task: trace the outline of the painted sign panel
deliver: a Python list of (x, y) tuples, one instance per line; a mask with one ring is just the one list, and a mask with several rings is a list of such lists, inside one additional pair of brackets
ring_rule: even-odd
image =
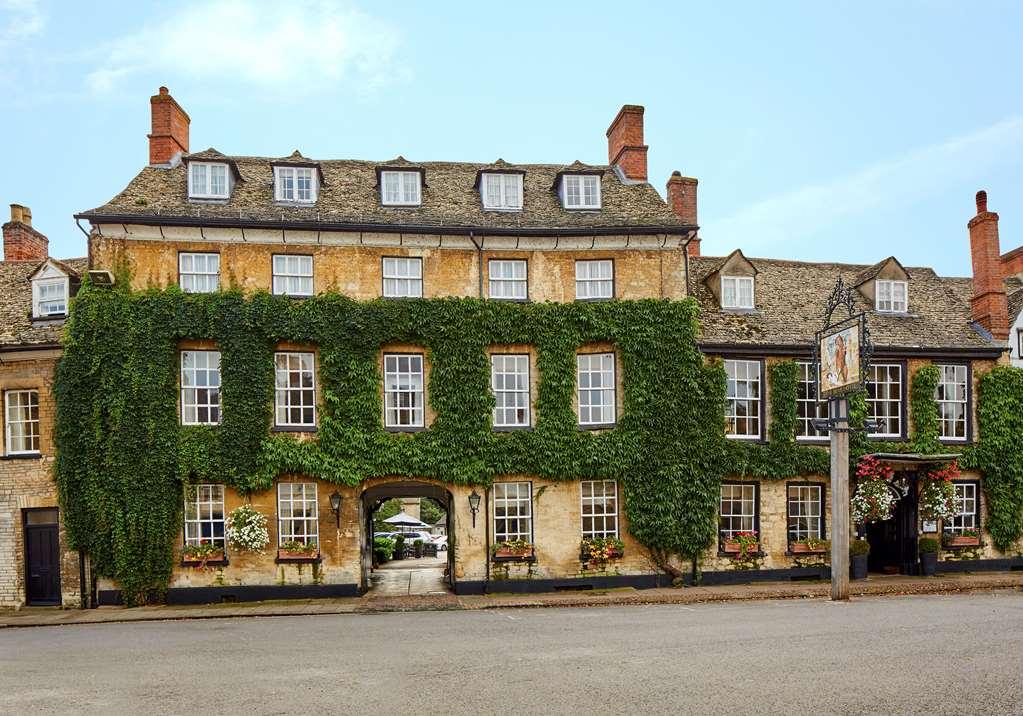
[(823, 336), (819, 347), (820, 363), (820, 384), (822, 397), (848, 392), (859, 386), (861, 378), (860, 371), (860, 356), (859, 335), (860, 329), (857, 323)]

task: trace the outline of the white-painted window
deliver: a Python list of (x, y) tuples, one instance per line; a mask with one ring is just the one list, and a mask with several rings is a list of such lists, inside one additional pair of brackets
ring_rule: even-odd
[(382, 204), (392, 206), (416, 206), (421, 204), (421, 174), (417, 171), (398, 171), (389, 170), (381, 172)]
[(220, 423), (220, 361), (221, 355), (219, 351), (190, 350), (181, 352), (181, 409), (182, 423), (186, 425), (211, 425)]
[(730, 539), (740, 532), (753, 532), (756, 528), (756, 519), (758, 505), (756, 484), (749, 484), (723, 483), (720, 489), (720, 516), (719, 531), (722, 539)]
[(759, 439), (761, 435), (761, 362), (753, 360), (724, 360), (727, 380), (726, 437), (738, 439)]
[(580, 482), (581, 498), (582, 538), (597, 538), (618, 537), (618, 512), (617, 483), (612, 480), (585, 480)]
[(32, 280), (33, 298), (33, 316), (40, 318), (55, 316), (65, 316), (67, 312), (69, 281), (67, 277), (36, 279)]
[(825, 439), (827, 435), (817, 430), (813, 425), (814, 419), (824, 419), (828, 417), (828, 407), (827, 402), (817, 398), (817, 384), (814, 373), (814, 365), (808, 361), (797, 361), (798, 372), (797, 395), (797, 427), (796, 438), (802, 440)]
[(527, 261), (523, 259), (490, 259), (488, 263), (489, 285), (489, 298), (499, 300), (527, 300), (528, 294)]
[(787, 492), (788, 538), (790, 542), (812, 539), (822, 539), (823, 511), (823, 490), (821, 485), (811, 485), (807, 484), (799, 485), (788, 485)]
[(613, 298), (614, 290), (614, 268), (612, 259), (604, 260), (576, 260), (575, 265), (576, 287), (576, 300), (601, 300)]
[(600, 177), (595, 175), (564, 174), (561, 181), (561, 196), (564, 209), (599, 209), (601, 205)]
[(422, 259), (417, 257), (386, 257), (382, 259), (383, 295), (387, 298), (419, 298), (423, 296), (423, 276)]
[(186, 546), (197, 546), (202, 543), (216, 543), (223, 548), (225, 543), (224, 485), (211, 484), (185, 485), (184, 518), (184, 542)]
[(613, 425), (616, 421), (616, 398), (615, 357), (613, 353), (577, 354), (577, 387), (579, 418), (580, 425)]
[(500, 210), (520, 210), (522, 206), (522, 175), (515, 173), (483, 173), (481, 184), (483, 199), (483, 205), (485, 209)]
[(494, 497), (494, 543), (518, 540), (532, 542), (531, 482), (498, 482), (493, 485)]
[(937, 365), (940, 375), (935, 391), (935, 398), (938, 408), (941, 439), (953, 441), (964, 441), (968, 439), (967, 430), (968, 398), (969, 391), (968, 382), (968, 370), (966, 365)]
[(899, 313), (908, 311), (908, 289), (906, 281), (887, 280), (879, 279), (875, 281), (876, 310), (880, 312), (892, 312)]
[(308, 545), (318, 543), (318, 522), (317, 489), (316, 483), (286, 483), (278, 483), (278, 501), (279, 545), (293, 541)]
[(228, 165), (222, 163), (190, 162), (188, 175), (189, 179), (189, 198), (199, 198), (225, 199), (229, 197)]
[(288, 427), (315, 427), (316, 421), (315, 410), (316, 406), (315, 387), (315, 362), (313, 353), (297, 352), (277, 352), (275, 356), (275, 418), (277, 426)]
[(740, 309), (754, 309), (754, 281), (753, 277), (735, 276), (721, 276), (721, 304), (723, 308)]
[(397, 428), (424, 427), (424, 371), (423, 356), (419, 354), (384, 354), (385, 405), (385, 426)]
[(5, 392), (5, 423), (6, 451), (7, 455), (32, 454), (40, 452), (39, 392), (35, 390), (10, 390)]
[(306, 255), (273, 255), (273, 293), (277, 295), (302, 296), (313, 296), (313, 257)]
[(495, 399), (495, 405), (492, 418), (494, 427), (522, 427), (530, 425), (530, 398), (529, 355), (491, 355), (492, 373), (492, 389)]
[(902, 437), (902, 364), (892, 364), (876, 363), (871, 365), (871, 376), (867, 388), (867, 397), (868, 419), (878, 423), (875, 431), (867, 434), (871, 437), (898, 438)]
[(954, 482), (956, 509), (957, 515), (945, 521), (943, 527), (945, 532), (956, 533), (961, 533), (967, 530), (977, 530), (978, 524), (978, 485), (974, 482)]
[(179, 253), (179, 286), (185, 293), (211, 293), (219, 290), (220, 266), (220, 255), (216, 253)]
[(318, 190), (317, 171), (310, 167), (293, 167), (275, 166), (274, 171), (274, 177), (275, 197), (277, 201), (304, 203), (314, 203), (317, 198)]

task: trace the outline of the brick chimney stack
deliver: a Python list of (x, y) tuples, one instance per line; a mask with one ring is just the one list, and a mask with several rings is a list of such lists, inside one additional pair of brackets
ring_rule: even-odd
[(973, 295), (971, 299), (971, 312), (973, 320), (985, 328), (997, 340), (1007, 340), (1009, 335), (1009, 323), (1006, 291), (1004, 286), (1002, 263), (1000, 253), (998, 227), (998, 214), (987, 210), (987, 193), (982, 190), (976, 193), (976, 204), (977, 214), (968, 222), (973, 273)]
[(48, 238), (31, 227), (31, 211), (28, 207), (17, 204), (10, 204), (11, 220), (2, 226), (3, 240), (3, 260), (7, 262), (40, 262), (46, 259), (48, 255)]
[[(674, 171), (668, 181), (666, 187), (667, 201), (675, 215), (682, 221), (689, 224), (697, 225), (697, 193), (698, 179), (689, 177), (683, 177), (679, 171)], [(700, 240), (698, 236), (689, 241), (688, 252), (690, 256), (700, 256)]]
[(188, 153), (190, 118), (170, 95), (167, 87), (160, 86), (158, 94), (151, 97), (151, 111), (152, 133), (148, 135), (149, 141), (149, 165), (168, 164), (177, 153)]
[(647, 181), (647, 157), (648, 147), (643, 140), (643, 123), (644, 107), (636, 105), (624, 105), (607, 130), (609, 165), (619, 165), (626, 178), (639, 181)]

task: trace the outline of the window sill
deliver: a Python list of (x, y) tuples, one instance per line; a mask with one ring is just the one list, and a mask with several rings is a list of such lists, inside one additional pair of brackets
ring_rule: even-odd
[(760, 436), (749, 436), (727, 435), (726, 433), (726, 439), (739, 442), (743, 442), (753, 444), (766, 444), (767, 440)]
[(275, 564), (318, 564), (322, 562), (322, 558), (320, 554), (314, 556), (302, 557), (282, 557), (279, 553), (275, 560)]
[[(718, 549), (718, 558), (728, 558), (732, 559), (742, 557), (738, 552), (726, 552), (720, 549)], [(756, 552), (747, 554), (746, 557), (760, 558), (764, 558), (768, 555), (764, 552), (760, 550)]]
[(536, 559), (535, 555), (507, 556), (499, 556), (493, 555), (491, 558), (494, 563), (512, 563), (516, 562), (521, 563), (535, 563)]
[(32, 316), (30, 319), (31, 323), (36, 324), (53, 324), (66, 321), (68, 315), (66, 312), (61, 314), (55, 314), (44, 316)]
[(532, 303), (531, 299), (527, 298), (509, 298), (488, 296), (488, 300), (504, 303), (514, 303), (525, 304)]
[(425, 431), (427, 428), (424, 426), (385, 426), (385, 432), (396, 434), (407, 433), (416, 433)]
[(188, 195), (188, 201), (190, 202), (202, 204), (227, 204), (230, 199), (230, 196), (198, 196)]
[(617, 427), (617, 423), (595, 424), (577, 424), (577, 431), (600, 431), (613, 429)]
[(302, 294), (280, 293), (274, 293), (271, 295), (278, 296), (297, 300), (300, 299), (312, 298), (316, 295), (312, 293), (308, 294)]
[[(225, 558), (218, 560), (208, 560), (205, 564), (206, 567), (224, 567), (230, 564), (229, 559)], [(203, 563), (199, 560), (182, 559), (180, 563), (180, 567), (190, 568), (194, 568), (198, 567)]]
[(727, 307), (722, 306), (721, 309), (722, 313), (734, 315), (760, 315), (761, 312), (755, 308)]
[(583, 298), (576, 298), (574, 302), (583, 303), (592, 303), (609, 302), (615, 300), (613, 296), (611, 297)]
[(966, 439), (959, 439), (939, 438), (939, 442), (943, 445), (948, 445), (953, 446), (957, 445), (966, 446), (973, 444), (973, 441)]
[(817, 445), (824, 446), (828, 445), (830, 441), (830, 437), (800, 437), (796, 436), (796, 443), (798, 444)]
[(573, 207), (563, 206), (563, 210), (571, 212), (584, 212), (599, 213), (603, 207), (601, 206)]
[(492, 430), (496, 433), (525, 432), (532, 432), (534, 428), (530, 425), (523, 426), (493, 426)]
[(304, 426), (278, 426), (276, 425), (270, 428), (272, 433), (316, 433), (318, 429), (316, 425)]
[(30, 453), (18, 453), (8, 454), (0, 456), (0, 460), (38, 460), (42, 458), (41, 452), (34, 452)]
[(382, 295), (381, 298), (390, 301), (409, 301), (420, 300), (424, 298), (423, 296), (392, 296)]

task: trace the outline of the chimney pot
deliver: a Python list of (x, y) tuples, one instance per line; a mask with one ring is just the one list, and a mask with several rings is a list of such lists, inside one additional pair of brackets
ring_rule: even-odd
[(977, 213), (979, 214), (987, 212), (987, 194), (985, 190), (981, 190), (976, 193), (976, 203)]
[(637, 105), (624, 105), (616, 116), (607, 131), (609, 164), (619, 166), (626, 177), (638, 181), (647, 181), (647, 155), (648, 149), (643, 140), (643, 123), (644, 107)]
[[(675, 170), (671, 175), (666, 186), (667, 202), (675, 215), (683, 222), (688, 224), (697, 225), (697, 195), (698, 179), (682, 176), (681, 172)], [(691, 239), (688, 245), (688, 252), (690, 256), (700, 256), (700, 239), (698, 235)]]
[(152, 131), (149, 135), (149, 165), (160, 165), (170, 163), (176, 155), (188, 152), (190, 118), (172, 97), (166, 87), (160, 86), (158, 94), (151, 97), (151, 121)]
[(11, 213), (11, 220), (2, 226), (3, 242), (3, 260), (7, 262), (39, 262), (46, 259), (48, 255), (48, 238), (31, 226), (31, 211), (29, 207), (12, 203), (10, 207)]

